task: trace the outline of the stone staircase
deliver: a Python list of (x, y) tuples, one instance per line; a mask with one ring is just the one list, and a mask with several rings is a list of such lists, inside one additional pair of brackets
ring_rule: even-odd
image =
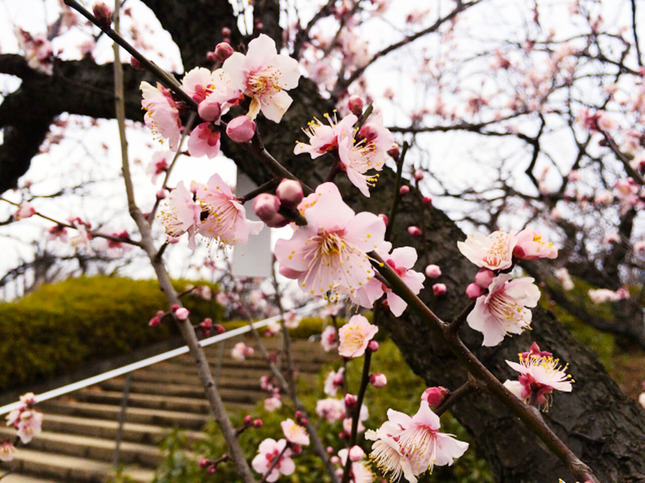
[[(13, 462), (8, 465), (15, 472), (1, 479), (2, 483), (83, 482), (102, 482), (114, 475), (113, 458), (126, 376), (122, 376), (38, 405), (38, 409), (44, 413), (43, 432), (27, 446), (19, 447)], [(189, 355), (184, 355), (132, 373), (129, 397), (119, 454), (119, 464), (124, 466), (124, 473), (136, 482), (152, 482), (155, 469), (164, 456), (157, 446), (171, 427), (184, 429), (189, 439), (205, 437), (200, 430), (209, 418), (208, 411), (195, 364)], [(269, 374), (268, 364), (259, 355), (259, 351), (252, 357), (244, 361), (234, 360), (230, 354), (233, 344), (243, 339), (237, 338), (224, 342), (224, 348), (215, 345), (205, 349), (217, 380), (222, 398), (231, 412), (252, 413), (255, 405), (268, 395), (259, 386), (260, 376)], [(301, 377), (313, 379), (330, 357), (322, 351), (320, 344), (296, 339), (293, 343), (294, 363)], [(279, 338), (264, 339), (267, 350), (279, 350)], [(0, 438), (12, 437), (14, 433), (12, 429), (0, 426)], [(221, 358), (220, 374), (216, 373), (217, 361)], [(246, 345), (252, 345), (251, 339), (245, 339)]]

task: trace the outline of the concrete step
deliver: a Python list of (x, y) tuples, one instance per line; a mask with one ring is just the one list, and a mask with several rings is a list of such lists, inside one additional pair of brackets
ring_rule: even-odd
[(10, 474), (2, 478), (2, 483), (55, 483), (61, 480), (55, 480), (50, 478), (46, 479), (25, 475), (17, 474), (13, 473), (15, 474)]
[[(206, 415), (210, 414), (207, 402), (203, 396), (200, 400), (192, 398), (131, 393), (128, 400), (128, 407), (134, 407), (149, 408), (176, 411), (185, 411), (196, 414)], [(80, 401), (107, 404), (120, 404), (123, 397), (122, 391), (86, 390), (85, 389), (74, 393), (74, 397)], [(237, 408), (245, 412), (252, 408), (256, 401), (250, 397), (228, 398), (224, 398), (224, 394), (221, 394), (225, 403), (228, 403), (228, 407)]]
[[(118, 424), (116, 421), (110, 421), (55, 414), (46, 414), (44, 418), (43, 429), (50, 432), (57, 432), (76, 435), (81, 435), (112, 440), (115, 440)], [(144, 444), (157, 445), (167, 434), (169, 429), (159, 426), (137, 423), (124, 423), (123, 430), (122, 440)], [(203, 438), (204, 434), (196, 431), (187, 430), (185, 433), (188, 438), (193, 440)]]
[[(240, 361), (232, 359), (223, 359), (221, 363), (222, 370), (230, 369), (242, 371), (252, 370), (268, 372), (269, 368), (268, 364), (265, 360), (257, 358), (251, 358)], [(310, 373), (316, 373), (320, 366), (320, 362), (315, 360), (311, 361), (302, 361), (298, 364), (294, 364), (294, 367), (301, 372)], [(176, 366), (186, 366), (191, 368), (192, 371), (195, 366), (195, 361), (189, 356), (179, 356), (171, 363)], [(215, 370), (217, 364), (215, 359), (209, 359), (209, 364), (212, 370)]]
[[(201, 381), (197, 372), (193, 373), (183, 370), (180, 366), (179, 370), (172, 370), (144, 369), (136, 371), (132, 374), (132, 380), (137, 381), (163, 383), (178, 383), (196, 385), (201, 387)], [(246, 373), (242, 372), (233, 374), (223, 371), (217, 379), (215, 372), (212, 376), (218, 381), (219, 387), (226, 388), (248, 388), (259, 387), (260, 377), (255, 374)], [(262, 375), (270, 373), (267, 369)], [(115, 380), (124, 380), (123, 376)]]
[[(166, 427), (176, 427), (186, 429), (200, 430), (209, 419), (207, 415), (147, 408), (128, 407), (126, 411), (126, 422), (140, 423)], [(73, 400), (53, 400), (39, 404), (43, 412), (49, 413), (80, 416), (104, 420), (119, 421), (120, 407), (116, 405), (87, 403)]]
[[(139, 381), (131, 381), (130, 388), (130, 392), (138, 394), (152, 394), (194, 398), (204, 398), (204, 390), (200, 385), (192, 384), (166, 383)], [(238, 385), (235, 387), (228, 387), (218, 386), (221, 397), (225, 400), (231, 400), (252, 403), (259, 400), (266, 395), (266, 391), (262, 390), (257, 382), (253, 385), (247, 384)], [(100, 387), (105, 390), (110, 391), (123, 391), (125, 379), (113, 379), (102, 383)]]
[[(115, 440), (98, 438), (79, 435), (57, 433), (49, 431), (43, 431), (38, 437), (33, 439), (29, 445), (29, 449), (41, 451), (51, 454), (60, 454), (109, 462), (113, 461), (116, 445)], [(163, 460), (163, 453), (155, 446), (147, 445), (126, 441), (122, 441), (119, 448), (119, 463), (134, 463), (154, 469)], [(6, 438), (10, 437), (16, 433), (12, 428), (0, 428), (0, 436)]]
[[(17, 473), (23, 473), (37, 475), (41, 478), (46, 477), (53, 479), (48, 481), (59, 481), (69, 483), (95, 483), (102, 482), (115, 472), (110, 464), (95, 460), (39, 451), (22, 447), (16, 452), (14, 460), (11, 464)], [(133, 466), (126, 466), (124, 473), (128, 475), (136, 483), (151, 483), (154, 478), (154, 470)]]

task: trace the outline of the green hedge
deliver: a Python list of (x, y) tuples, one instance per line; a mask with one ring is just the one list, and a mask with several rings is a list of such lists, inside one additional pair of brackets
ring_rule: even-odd
[[(168, 306), (155, 280), (136, 280), (100, 276), (70, 279), (60, 283), (44, 286), (35, 292), (15, 302), (0, 304), (0, 358), (4, 363), (4, 370), (0, 372), (0, 390), (38, 383), (80, 368), (91, 362), (123, 354), (178, 335), (174, 326), (167, 322), (154, 328), (148, 327), (148, 321), (159, 310), (167, 310)], [(221, 308), (214, 303), (189, 295), (184, 298), (184, 302), (196, 319), (206, 317), (221, 318)], [(189, 281), (176, 281), (177, 290), (184, 290)]]

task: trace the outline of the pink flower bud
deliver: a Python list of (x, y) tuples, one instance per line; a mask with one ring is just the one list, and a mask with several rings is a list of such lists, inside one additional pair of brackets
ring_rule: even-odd
[(260, 419), (255, 419), (253, 422), (253, 426), (256, 428), (258, 428), (263, 426), (263, 421)]
[(375, 373), (370, 375), (370, 383), (376, 388), (381, 388), (385, 386), (386, 386), (387, 382), (386, 376), (384, 374), (380, 373)]
[(166, 197), (166, 190), (162, 189), (160, 189), (156, 194), (156, 198), (159, 200), (165, 199)]
[(330, 458), (330, 462), (333, 464), (341, 464), (341, 461), (339, 457), (337, 456), (333, 456)]
[(234, 48), (227, 42), (221, 42), (217, 44), (217, 45), (214, 51), (215, 56), (218, 61), (223, 62), (227, 59), (234, 53)]
[(103, 2), (96, 2), (93, 7), (93, 13), (96, 18), (101, 29), (108, 30), (110, 29), (112, 18), (112, 12), (110, 8)]
[(441, 296), (445, 294), (447, 290), (446, 285), (442, 283), (437, 283), (432, 286), (433, 292), (436, 297)]
[(430, 196), (424, 196), (422, 200), (423, 204), (427, 206), (431, 205), (433, 201), (432, 197)]
[(348, 99), (347, 106), (350, 112), (359, 118), (363, 112), (364, 104), (363, 100), (360, 96), (354, 95)]
[(207, 473), (212, 475), (212, 474), (216, 473), (216, 465), (212, 465), (208, 467), (207, 472)]
[(303, 413), (302, 415), (302, 411), (299, 410), (295, 412), (295, 416), (296, 420), (300, 420), (301, 417), (302, 419)]
[(378, 216), (383, 222), (385, 226), (387, 226), (389, 221), (387, 215), (380, 213)]
[(199, 467), (203, 469), (207, 467), (210, 464), (210, 460), (207, 458), (201, 458), (199, 462)]
[(346, 408), (349, 409), (353, 408), (356, 404), (357, 400), (357, 396), (347, 393), (349, 394), (346, 394), (344, 399), (345, 405)]
[(262, 221), (266, 222), (276, 216), (281, 205), (280, 200), (276, 196), (266, 193), (261, 193), (254, 199), (253, 208), (255, 213)]
[(139, 71), (144, 71), (145, 69), (138, 59), (134, 58), (136, 57), (131, 57), (130, 62), (131, 67), (136, 70)]
[(350, 448), (348, 453), (349, 459), (353, 462), (357, 462), (361, 460), (362, 460), (365, 455), (365, 454), (361, 447), (357, 445), (355, 445)]
[(407, 185), (402, 185), (399, 189), (399, 195), (402, 196), (403, 196), (409, 193), (410, 191), (410, 187)]
[(245, 115), (241, 115), (229, 121), (226, 131), (227, 134), (231, 140), (237, 143), (242, 143), (250, 141), (254, 137), (256, 125), (255, 122)]
[(435, 264), (429, 264), (425, 269), (425, 273), (427, 277), (432, 278), (437, 278), (441, 276), (442, 274), (441, 270), (439, 266)]
[(434, 407), (439, 406), (450, 393), (450, 391), (444, 387), (440, 386), (436, 386), (427, 388), (423, 393), (421, 397), (422, 401), (426, 401), (430, 406)]
[(398, 144), (394, 143), (393, 143), (391, 147), (387, 150), (387, 154), (391, 157), (396, 160), (399, 158), (400, 154), (400, 148)]
[(158, 312), (157, 310), (156, 317), (162, 318), (165, 314), (166, 313), (162, 310), (159, 310)]
[(367, 349), (372, 352), (374, 352), (378, 351), (379, 347), (379, 343), (377, 341), (373, 340), (371, 340), (368, 344)]
[(227, 27), (223, 27), (221, 30), (221, 35), (225, 37), (227, 37), (231, 35), (231, 29)]
[(253, 420), (252, 416), (250, 415), (246, 415), (244, 418), (244, 424), (247, 425), (251, 424)]
[(216, 335), (217, 334), (221, 334), (225, 332), (227, 330), (220, 324), (216, 324), (214, 327)]
[(482, 288), (478, 285), (476, 283), (472, 283), (467, 286), (466, 291), (466, 295), (471, 299), (475, 299), (482, 295)]
[(409, 226), (407, 230), (410, 235), (414, 237), (421, 237), (422, 233), (420, 229), (416, 226)]
[(178, 304), (174, 304), (171, 306), (171, 310), (174, 312), (176, 311), (181, 307)]
[(281, 204), (287, 208), (294, 209), (303, 200), (303, 192), (301, 184), (298, 181), (290, 179), (283, 179), (278, 186), (276, 190), (276, 194)]
[(183, 307), (179, 307), (175, 312), (175, 316), (176, 316), (178, 320), (186, 320), (189, 316), (190, 313), (189, 310)]
[(475, 283), (482, 288), (488, 288), (492, 281), (495, 276), (493, 272), (487, 269), (481, 269), (475, 276)]
[(160, 325), (161, 321), (160, 317), (156, 316), (155, 316), (150, 319), (148, 324), (150, 327), (154, 327)]
[(213, 99), (205, 98), (198, 106), (198, 113), (201, 118), (205, 121), (214, 121), (219, 120), (221, 113), (221, 106), (218, 102)]
[(326, 452), (329, 454), (333, 454), (335, 451), (333, 447), (332, 446), (328, 446), (327, 448), (326, 446)]
[(424, 178), (424, 174), (423, 170), (419, 169), (416, 169), (414, 173), (414, 178), (416, 181), (420, 181)]

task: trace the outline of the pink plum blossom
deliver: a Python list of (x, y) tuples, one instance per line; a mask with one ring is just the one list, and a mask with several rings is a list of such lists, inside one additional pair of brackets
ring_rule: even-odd
[(387, 379), (385, 375), (381, 373), (374, 373), (370, 375), (370, 382), (374, 388), (381, 388), (386, 386), (387, 384)]
[(263, 403), (265, 410), (272, 412), (282, 407), (282, 403), (279, 394), (274, 394), (274, 395), (264, 400)]
[(298, 63), (295, 59), (277, 53), (275, 43), (270, 37), (265, 34), (261, 34), (249, 43), (246, 55), (236, 52), (226, 59), (221, 69), (227, 73), (235, 87), (241, 90), (244, 94), (252, 99), (249, 109), (249, 118), (254, 119), (260, 111), (269, 119), (278, 123), (293, 100), (285, 91), (296, 87), (300, 76)]
[(440, 424), (439, 418), (430, 408), (426, 401), (422, 401), (419, 409), (415, 416), (411, 417), (404, 413), (390, 409), (388, 411), (388, 421), (383, 424), (379, 430), (366, 432), (366, 439), (374, 441), (371, 456), (383, 472), (399, 476), (403, 474), (408, 481), (417, 482), (416, 477), (427, 470), (431, 471), (434, 465), (443, 466), (452, 464), (455, 458), (461, 457), (468, 447), (467, 443), (456, 440), (453, 436), (439, 432)]
[(287, 442), (284, 438), (277, 441), (269, 437), (260, 443), (258, 453), (252, 461), (252, 466), (255, 471), (263, 475), (265, 475), (276, 459), (279, 458), (279, 461), (265, 479), (269, 483), (277, 481), (280, 475), (288, 476), (294, 473), (295, 469), (295, 464), (291, 458), (291, 451), (287, 446)]
[(237, 360), (245, 360), (246, 357), (251, 357), (254, 353), (254, 348), (246, 346), (245, 342), (237, 342), (231, 352), (232, 357)]
[(307, 124), (307, 128), (302, 131), (308, 136), (310, 145), (302, 142), (297, 142), (294, 150), (294, 154), (310, 153), (312, 160), (326, 153), (338, 148), (339, 139), (347, 137), (353, 137), (354, 124), (357, 122), (358, 118), (352, 114), (345, 117), (339, 122), (335, 117), (325, 113), (323, 117), (327, 120), (327, 124), (322, 123), (319, 119), (315, 118)]
[(328, 352), (334, 349), (338, 346), (338, 335), (336, 329), (331, 325), (326, 327), (321, 335), (321, 343), (324, 351)]
[(358, 446), (356, 445), (349, 449), (343, 448), (337, 453), (342, 467), (337, 472), (338, 479), (342, 481), (342, 475), (348, 456), (352, 462), (350, 468), (351, 477), (349, 481), (353, 483), (372, 483), (374, 480), (374, 476), (368, 467), (362, 460), (364, 456), (364, 451)]
[(208, 214), (207, 218), (202, 219), (199, 228), (199, 233), (204, 237), (216, 239), (220, 242), (228, 245), (243, 244), (247, 243), (249, 235), (257, 235), (264, 225), (259, 221), (251, 221), (247, 219), (244, 207), (233, 194), (231, 188), (223, 181), (219, 175), (214, 174), (208, 181), (206, 186), (197, 191), (196, 196), (202, 207)]
[(549, 352), (543, 352), (535, 345), (536, 350), (532, 347), (528, 353), (519, 354), (519, 362), (505, 361), (509, 366), (521, 374), (517, 381), (506, 380), (504, 384), (511, 392), (526, 403), (541, 406), (548, 406), (550, 396), (554, 390), (572, 392), (572, 377), (566, 373), (567, 367), (560, 367), (558, 359), (555, 359)]
[(541, 258), (546, 258), (553, 259), (557, 258), (558, 251), (551, 242), (544, 242), (542, 239), (542, 235), (539, 231), (531, 229), (525, 229), (516, 234), (516, 240), (517, 242), (513, 250), (513, 255), (519, 259), (530, 260)]
[(342, 400), (333, 398), (325, 398), (327, 399), (318, 400), (316, 404), (316, 414), (331, 423), (337, 422), (343, 418), (345, 414), (345, 407)]
[(323, 392), (327, 395), (332, 396), (336, 396), (338, 389), (343, 386), (345, 368), (341, 368), (337, 371), (330, 371), (325, 379)]
[(588, 290), (588, 295), (594, 304), (599, 304), (607, 302), (614, 302), (625, 299), (630, 297), (629, 291), (623, 288), (613, 291), (608, 289), (604, 289), (592, 289)]
[(0, 445), (0, 461), (4, 462), (8, 462), (13, 460), (14, 456), (16, 450), (14, 444), (7, 440), (4, 440)]
[(481, 233), (476, 233), (469, 235), (465, 241), (457, 243), (460, 252), (473, 263), (480, 267), (492, 270), (504, 270), (510, 268), (513, 263), (512, 258), (517, 239), (514, 233), (508, 233), (501, 231), (495, 231), (489, 235), (485, 235)]
[(286, 438), (288, 442), (292, 444), (296, 444), (302, 446), (308, 446), (310, 443), (310, 439), (308, 434), (305, 428), (297, 424), (291, 419), (287, 419), (281, 423), (281, 427)]
[(189, 247), (194, 249), (196, 245), (194, 238), (200, 222), (200, 217), (202, 210), (201, 206), (193, 200), (193, 194), (185, 188), (183, 182), (179, 182), (176, 188), (170, 192), (166, 206), (161, 209), (159, 217), (169, 237), (178, 237), (185, 233), (188, 233), (189, 239)]
[(219, 130), (215, 128), (213, 124), (209, 122), (205, 122), (200, 124), (193, 129), (188, 140), (188, 151), (191, 156), (199, 157), (206, 156), (211, 159), (219, 154), (220, 146), (220, 134)]
[(373, 250), (382, 250), (389, 251), (390, 244), (384, 240), (385, 226), (376, 215), (366, 212), (356, 214), (344, 203), (336, 185), (332, 183), (324, 183), (318, 187), (314, 193), (305, 198), (299, 206), (299, 210), (307, 220), (307, 226), (298, 226), (290, 240), (281, 239), (276, 243), (275, 255), (281, 269), (281, 273), (290, 278), (297, 278), (303, 290), (313, 295), (324, 295), (328, 292), (337, 293), (347, 293), (352, 300), (356, 301), (356, 290), (366, 284), (374, 275), (374, 271), (366, 253)]
[(562, 285), (562, 288), (567, 291), (574, 289), (574, 284), (568, 271), (564, 266), (560, 268), (555, 270), (554, 273), (555, 277), (559, 280)]
[(152, 131), (155, 136), (168, 139), (170, 149), (175, 151), (178, 147), (181, 131), (181, 123), (176, 103), (170, 91), (159, 83), (154, 87), (147, 82), (143, 81), (140, 86), (143, 98), (141, 103), (143, 108), (147, 111), (144, 117), (144, 122)]
[(158, 151), (153, 154), (151, 162), (148, 165), (146, 169), (146, 173), (151, 176), (153, 184), (155, 183), (157, 178), (160, 174), (165, 173), (168, 169), (169, 165), (169, 161), (173, 153), (169, 151)]
[(28, 66), (32, 69), (50, 76), (53, 75), (53, 66), (54, 54), (52, 44), (45, 33), (31, 34), (21, 28), (16, 28), (16, 39), (18, 40), (19, 48), (25, 52), (24, 56)]
[(36, 209), (31, 203), (27, 202), (22, 202), (19, 207), (17, 211), (15, 212), (13, 216), (16, 221), (21, 219), (25, 219), (30, 217), (36, 214)]
[[(393, 250), (390, 255), (379, 253), (386, 263), (391, 267), (414, 294), (418, 294), (423, 287), (425, 278), (423, 274), (412, 270), (417, 260), (417, 251), (412, 247), (400, 247)], [(370, 306), (385, 293), (388, 305), (391, 312), (394, 316), (400, 316), (407, 307), (407, 303), (399, 296), (377, 279), (374, 278), (358, 291), (358, 297), (361, 297), (360, 301), (360, 305), (365, 306)]]
[(378, 331), (378, 326), (371, 324), (363, 315), (354, 315), (339, 331), (339, 338), (340, 342), (339, 349), (339, 353), (341, 357), (350, 358), (355, 358), (363, 355), (370, 341)]
[(483, 333), (483, 346), (494, 346), (500, 343), (507, 333), (519, 334), (531, 324), (532, 312), (525, 307), (535, 307), (540, 297), (540, 292), (537, 286), (533, 284), (534, 278), (526, 277), (510, 280), (511, 274), (502, 274), (495, 278), (488, 288), (488, 293), (477, 298), (475, 306), (467, 318), (468, 325), (473, 329)]

